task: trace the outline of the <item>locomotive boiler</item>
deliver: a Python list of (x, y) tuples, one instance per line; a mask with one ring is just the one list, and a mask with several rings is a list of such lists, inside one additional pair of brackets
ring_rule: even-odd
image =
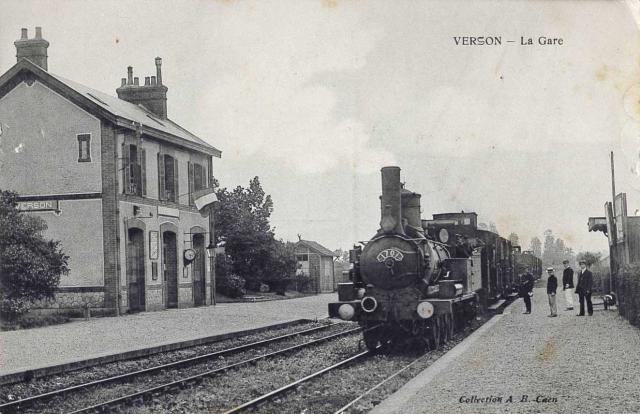
[(450, 245), (429, 238), (426, 230), (427, 220), (422, 220), (420, 214), (420, 194), (405, 189), (400, 183), (400, 167), (383, 167), (382, 172), (381, 215), (380, 228), (370, 240), (350, 250), (350, 282), (338, 285), (338, 302), (329, 303), (329, 316), (358, 322), (363, 328), (364, 342), (369, 349), (376, 349), (380, 346), (402, 345), (408, 342), (426, 345), (431, 349), (436, 349), (450, 338), (456, 325), (462, 325), (474, 315), (478, 296), (476, 291), (481, 285), (479, 266), (475, 270), (473, 254), (454, 254)]

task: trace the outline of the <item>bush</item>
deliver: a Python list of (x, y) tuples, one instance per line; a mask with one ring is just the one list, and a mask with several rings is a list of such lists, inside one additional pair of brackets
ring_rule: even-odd
[(0, 304), (0, 315), (1, 319), (8, 322), (13, 323), (22, 315), (29, 311), (31, 305), (30, 301), (23, 298), (3, 298)]
[(2, 330), (7, 330), (26, 329), (54, 325), (69, 322), (70, 319), (68, 315), (64, 315), (56, 313), (43, 315), (39, 314), (33, 315), (29, 314), (21, 316), (10, 322), (2, 325)]
[(234, 274), (230, 274), (223, 277), (217, 279), (217, 288), (220, 293), (231, 298), (239, 298), (243, 296), (246, 292), (245, 287), (245, 279), (240, 276)]
[(293, 280), (295, 284), (295, 289), (299, 292), (316, 292), (317, 290), (316, 284), (316, 280), (307, 274), (297, 274)]
[(640, 327), (640, 265), (635, 264), (626, 266), (618, 274), (616, 292), (619, 304), (619, 311), (620, 315), (627, 319), (632, 325)]
[(17, 209), (17, 194), (9, 191), (0, 191), (0, 313), (5, 320), (14, 320), (28, 311), (30, 305), (33, 301), (52, 298), (60, 280), (60, 276), (68, 272), (67, 262), (69, 258), (62, 252), (59, 241), (45, 240), (42, 234), (47, 228), (46, 223), (40, 217), (21, 214)]

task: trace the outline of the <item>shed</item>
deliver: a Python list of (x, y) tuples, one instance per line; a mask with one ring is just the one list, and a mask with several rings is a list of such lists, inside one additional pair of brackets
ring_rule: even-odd
[(295, 252), (298, 268), (297, 274), (309, 276), (313, 284), (306, 289), (319, 293), (334, 292), (335, 274), (334, 276), (333, 258), (336, 256), (334, 252), (314, 241), (306, 240), (300, 240), (295, 247)]

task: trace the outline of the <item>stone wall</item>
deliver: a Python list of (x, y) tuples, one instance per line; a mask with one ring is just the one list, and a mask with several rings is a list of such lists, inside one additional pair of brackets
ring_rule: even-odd
[(178, 308), (189, 307), (194, 307), (193, 296), (193, 290), (192, 286), (186, 287), (180, 286), (178, 290)]
[(57, 292), (55, 295), (55, 299), (38, 301), (35, 302), (33, 308), (40, 309), (82, 309), (87, 305), (91, 308), (104, 308), (104, 292)]
[(150, 289), (148, 286), (145, 292), (146, 294), (146, 311), (154, 311), (163, 309), (163, 293), (162, 289)]

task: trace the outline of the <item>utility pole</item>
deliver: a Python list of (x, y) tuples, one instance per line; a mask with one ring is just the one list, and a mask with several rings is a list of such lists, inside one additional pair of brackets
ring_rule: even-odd
[[(611, 292), (613, 287), (612, 284), (612, 276), (614, 269), (617, 271), (616, 242), (617, 244), (617, 222), (615, 225), (616, 228), (614, 234), (610, 234), (610, 237), (613, 242), (610, 246), (610, 257), (609, 255), (610, 265), (609, 292)], [(614, 155), (613, 151), (610, 152), (611, 172), (612, 203), (612, 217), (611, 221), (615, 223), (616, 212), (615, 205), (615, 180), (614, 159)], [(609, 230), (613, 232), (614, 228)]]

